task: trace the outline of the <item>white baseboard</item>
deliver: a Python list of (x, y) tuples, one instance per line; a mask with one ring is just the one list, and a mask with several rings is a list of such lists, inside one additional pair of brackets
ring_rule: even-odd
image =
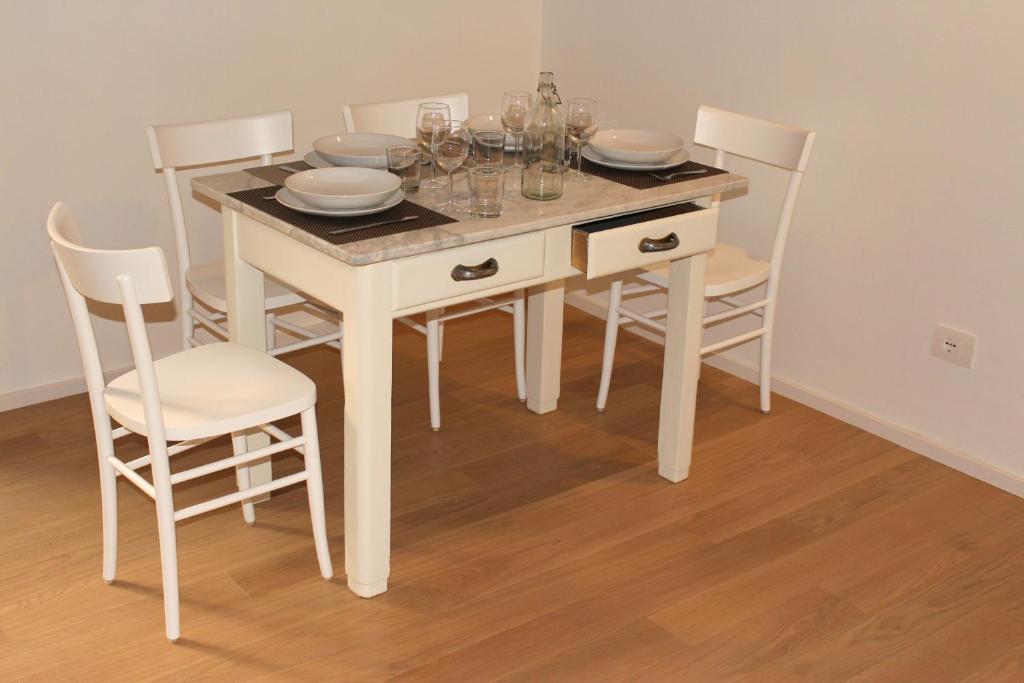
[[(1000, 468), (908, 428), (885, 419), (787, 378), (773, 375), (771, 388), (773, 392), (819, 411), (924, 456), (1020, 497), (1024, 497), (1024, 477)], [(751, 382), (757, 383), (757, 369), (751, 364), (726, 354), (718, 354), (703, 361), (710, 366)], [(566, 298), (567, 303), (604, 320), (606, 309), (588, 297), (570, 294)], [(659, 343), (664, 343), (660, 336), (642, 328), (624, 326), (622, 328)]]
[[(11, 410), (76, 394), (83, 393), (87, 390), (84, 375), (65, 380), (0, 394), (0, 412)], [(107, 382), (131, 370), (132, 366), (111, 370), (104, 373)]]
[[(931, 459), (1018, 496), (1024, 498), (1024, 477), (997, 467), (905, 427), (824, 394), (792, 380), (772, 375), (772, 392), (800, 403)], [(707, 365), (752, 382), (757, 382), (757, 370), (752, 364), (720, 354), (704, 361)]]

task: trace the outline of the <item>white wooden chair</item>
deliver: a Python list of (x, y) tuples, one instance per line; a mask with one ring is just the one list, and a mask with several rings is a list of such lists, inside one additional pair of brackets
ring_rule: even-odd
[(469, 117), (469, 99), (466, 93), (453, 94), (380, 103), (346, 104), (341, 107), (347, 132), (367, 132), (382, 133), (410, 138), (416, 138), (415, 120), (419, 105), (428, 102), (439, 102), (449, 105), (452, 120), (464, 120)]
[[(197, 323), (221, 339), (227, 340), (226, 317), (226, 286), (223, 260), (192, 265), (184, 213), (176, 171), (183, 167), (222, 163), (259, 156), (262, 165), (272, 164), (272, 154), (292, 150), (292, 116), (290, 110), (271, 113), (218, 120), (151, 126), (147, 130), (154, 167), (163, 172), (171, 212), (177, 256), (182, 326), (183, 348), (199, 345), (194, 330)], [(340, 349), (341, 328), (328, 334), (319, 334), (277, 316), (276, 311), (298, 305), (310, 306), (321, 312), (327, 310), (308, 301), (298, 293), (271, 277), (264, 278), (268, 354), (277, 355), (324, 343)], [(276, 345), (276, 328), (301, 339), (290, 344)], [(204, 310), (197, 310), (196, 300)]]
[[(724, 167), (726, 154), (732, 154), (786, 169), (790, 174), (770, 258), (766, 260), (757, 258), (738, 247), (720, 243), (709, 255), (706, 274), (705, 297), (730, 306), (726, 311), (704, 317), (704, 327), (746, 315), (753, 315), (762, 318), (757, 328), (700, 348), (702, 356), (759, 338), (761, 342), (759, 376), (761, 411), (767, 414), (770, 410), (770, 366), (773, 323), (785, 246), (800, 186), (813, 146), (814, 132), (709, 107), (703, 105), (698, 112), (694, 143), (715, 148), (714, 166)], [(666, 325), (658, 319), (666, 315), (667, 309), (643, 312), (632, 309), (623, 304), (623, 297), (668, 290), (667, 264), (662, 264), (637, 276), (643, 283), (624, 288), (621, 280), (613, 282), (610, 289), (602, 370), (596, 409), (603, 412), (607, 401), (618, 329), (620, 325), (634, 322), (663, 333)], [(750, 303), (737, 301), (732, 295), (765, 284), (765, 296)], [(720, 197), (714, 197), (712, 206), (718, 205)]]
[[(443, 309), (427, 312), (425, 326), (409, 318), (400, 318), (401, 322), (426, 335), (427, 343), (430, 420), (432, 428), (437, 431), (440, 427), (440, 403), (439, 378), (443, 344), (443, 323), (448, 320), (496, 309), (512, 314), (517, 394), (521, 402), (526, 401), (525, 362), (525, 292), (520, 290), (508, 295), (491, 299), (482, 299), (471, 306), (447, 313)], [(348, 132), (366, 132), (383, 133), (412, 138), (416, 138), (415, 122), (418, 106), (426, 102), (441, 102), (449, 104), (452, 119), (463, 120), (469, 116), (469, 99), (466, 93), (446, 95), (381, 103), (346, 105), (342, 107), (343, 116)]]
[[(172, 301), (173, 293), (163, 252), (156, 247), (119, 251), (82, 247), (78, 228), (68, 207), (59, 201), (49, 213), (47, 228), (79, 343), (87, 383), (99, 460), (103, 531), (103, 578), (109, 583), (115, 579), (117, 544), (117, 476), (124, 477), (155, 501), (162, 568), (166, 636), (175, 641), (180, 635), (175, 522), (224, 506), (241, 503), (245, 521), (254, 522), (253, 497), (306, 481), (316, 551), (322, 576), (329, 579), (333, 574), (327, 539), (315, 407), (316, 385), (301, 373), (267, 355), (234, 343), (215, 343), (188, 349), (153, 362), (141, 305)], [(136, 369), (113, 380), (106, 387), (86, 298), (122, 306)], [(235, 467), (238, 491), (176, 510), (174, 505), (172, 485)], [(288, 449), (295, 449), (305, 457), (303, 470), (257, 486), (250, 486), (247, 464)], [(235, 455), (172, 474), (169, 457), (230, 432)], [(124, 463), (115, 456), (114, 440), (135, 432), (148, 438), (149, 454)], [(244, 431), (256, 428), (279, 440), (266, 447), (247, 452)], [(303, 433), (293, 438), (270, 422), (299, 414)], [(147, 466), (151, 468), (151, 482), (138, 472)], [(122, 426), (112, 429), (111, 417)]]

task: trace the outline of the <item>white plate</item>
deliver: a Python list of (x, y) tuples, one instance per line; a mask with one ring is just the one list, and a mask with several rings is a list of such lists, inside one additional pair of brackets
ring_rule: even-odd
[(638, 129), (611, 129), (597, 131), (588, 143), (605, 159), (618, 162), (636, 164), (656, 164), (665, 162), (670, 159), (683, 147), (684, 141), (674, 134), (659, 131)]
[[(483, 114), (470, 117), (464, 121), (464, 125), (472, 131), (485, 131), (489, 130), (498, 131), (503, 131), (504, 127), (501, 121), (499, 114)], [(506, 133), (505, 146), (506, 151), (514, 149), (515, 143), (514, 137)]]
[(331, 163), (314, 151), (309, 151), (304, 157), (304, 161), (313, 168), (326, 168), (334, 166)]
[(374, 214), (382, 212), (395, 206), (405, 199), (404, 192), (400, 189), (380, 205), (362, 209), (344, 209), (336, 210), (322, 209), (305, 203), (297, 199), (287, 188), (281, 187), (275, 195), (275, 199), (284, 206), (303, 213), (322, 216), (339, 217), (354, 217)]
[(662, 163), (650, 164), (641, 164), (625, 163), (606, 159), (588, 145), (583, 148), (582, 157), (601, 166), (623, 170), (645, 171), (664, 170), (678, 166), (686, 162), (689, 158), (689, 153), (685, 150), (679, 150), (673, 157)]
[(313, 142), (313, 149), (326, 160), (335, 166), (352, 166), (387, 169), (386, 147), (411, 144), (409, 139), (398, 136), (374, 133), (347, 133), (321, 137)]
[(324, 209), (360, 209), (373, 207), (383, 202), (401, 187), (401, 178), (385, 170), (360, 167), (332, 167), (320, 169), (311, 169), (292, 174), (287, 177), (284, 184), (296, 198), (305, 203)]
[[(304, 160), (307, 164), (314, 168), (327, 168), (335, 166), (315, 151), (310, 151), (305, 155)], [(430, 160), (429, 157), (424, 157), (421, 162), (424, 166), (430, 164)], [(506, 145), (506, 150), (510, 150), (514, 148), (510, 145)]]

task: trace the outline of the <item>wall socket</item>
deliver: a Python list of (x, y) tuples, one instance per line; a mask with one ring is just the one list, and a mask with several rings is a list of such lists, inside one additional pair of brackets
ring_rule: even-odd
[(933, 356), (969, 369), (973, 366), (976, 339), (975, 334), (944, 325), (937, 324), (933, 335), (931, 352)]

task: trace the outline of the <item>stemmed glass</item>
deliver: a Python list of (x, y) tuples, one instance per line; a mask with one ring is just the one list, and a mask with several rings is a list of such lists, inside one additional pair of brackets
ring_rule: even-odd
[(575, 98), (569, 101), (566, 118), (566, 133), (570, 141), (574, 145), (577, 162), (577, 170), (569, 175), (569, 180), (573, 182), (585, 182), (590, 180), (590, 176), (582, 173), (582, 148), (597, 130), (596, 107), (596, 100), (589, 98)]
[(431, 158), (431, 179), (421, 182), (422, 187), (436, 189), (444, 186), (443, 180), (436, 177), (436, 172), (432, 144), (433, 127), (435, 123), (450, 120), (451, 116), (449, 105), (438, 102), (427, 102), (419, 104), (416, 115), (416, 128), (419, 144), (423, 151), (424, 158)]
[(526, 117), (531, 105), (531, 94), (521, 90), (511, 90), (504, 93), (501, 110), (501, 120), (506, 133), (513, 135), (515, 143), (512, 167), (520, 167), (519, 154)]
[(469, 131), (463, 125), (463, 121), (445, 120), (433, 124), (431, 145), (435, 161), (448, 175), (448, 200), (437, 208), (453, 211), (464, 211), (469, 210), (453, 200), (453, 173), (466, 161), (470, 147)]

